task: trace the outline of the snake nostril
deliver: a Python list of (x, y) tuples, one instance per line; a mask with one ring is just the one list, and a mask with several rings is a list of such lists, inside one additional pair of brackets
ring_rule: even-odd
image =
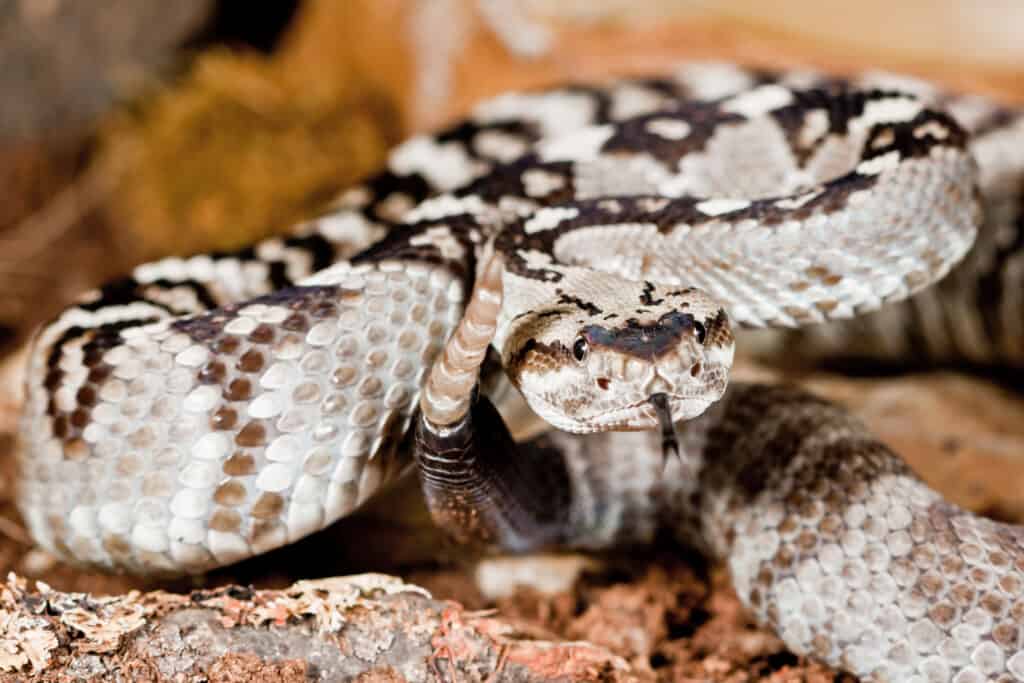
[(603, 390), (608, 390), (610, 384), (610, 380), (605, 377), (599, 377), (596, 381), (598, 386)]
[(692, 377), (696, 377), (700, 374), (702, 370), (702, 366), (700, 362), (696, 362), (690, 369), (690, 374)]

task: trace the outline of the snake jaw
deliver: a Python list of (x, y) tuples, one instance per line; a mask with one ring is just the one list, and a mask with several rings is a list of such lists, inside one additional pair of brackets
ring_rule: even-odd
[(660, 412), (666, 414), (671, 422), (691, 419), (699, 415), (720, 398), (725, 389), (732, 358), (731, 346), (727, 349), (687, 347), (652, 361), (643, 360), (600, 348), (593, 350), (587, 363), (578, 363), (530, 367), (512, 378), (534, 412), (555, 428), (574, 433), (586, 433), (610, 431), (642, 431), (660, 428), (664, 421), (650, 398), (659, 394), (663, 407)]

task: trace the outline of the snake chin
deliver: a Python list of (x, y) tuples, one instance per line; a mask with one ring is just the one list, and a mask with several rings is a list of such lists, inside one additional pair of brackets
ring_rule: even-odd
[[(608, 431), (643, 431), (657, 429), (662, 425), (649, 397), (644, 400), (621, 408), (612, 410), (590, 418), (589, 423), (593, 425), (595, 432)], [(724, 393), (724, 381), (722, 392), (710, 391), (700, 395), (666, 394), (672, 422), (677, 422), (692, 419), (700, 415)]]
[(651, 363), (643, 378), (632, 380), (620, 378), (609, 383), (609, 389), (602, 389), (600, 384), (582, 379), (576, 382), (554, 383), (544, 392), (532, 393), (529, 377), (519, 388), (534, 412), (557, 429), (574, 433), (588, 433), (612, 431), (636, 431), (656, 429), (660, 426), (658, 413), (651, 404), (651, 395), (664, 394), (673, 421), (689, 420), (700, 415), (723, 395), (728, 382), (730, 363), (709, 359), (716, 354), (706, 354), (702, 362), (693, 364), (702, 368), (696, 377), (689, 370), (675, 375), (666, 372), (660, 364)]

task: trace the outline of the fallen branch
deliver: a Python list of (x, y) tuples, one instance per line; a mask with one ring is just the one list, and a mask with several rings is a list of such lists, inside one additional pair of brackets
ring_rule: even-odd
[(212, 681), (273, 680), (448, 681), (478, 681), (629, 680), (626, 662), (593, 644), (541, 641), (489, 613), (468, 612), (456, 603), (435, 600), (423, 589), (386, 575), (372, 574), (299, 582), (284, 590), (261, 590), (232, 586), (180, 595), (159, 591), (104, 597), (54, 591), (41, 582), (30, 592), (24, 579), (11, 574), (0, 592), (0, 672), (12, 680), (80, 680)]

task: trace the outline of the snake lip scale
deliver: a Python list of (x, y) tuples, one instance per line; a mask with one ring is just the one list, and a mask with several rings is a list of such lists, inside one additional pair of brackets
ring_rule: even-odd
[[(651, 397), (629, 403), (619, 408), (594, 415), (591, 419), (593, 424), (604, 429), (639, 430), (647, 430), (662, 426), (662, 418), (658, 408), (652, 407)], [(706, 407), (707, 400), (695, 399), (691, 396), (669, 392), (658, 392), (649, 396), (663, 396), (665, 400), (665, 410), (669, 410), (669, 403), (673, 401), (681, 405), (686, 405), (687, 400), (702, 404), (697, 407), (687, 407), (684, 412), (700, 414)], [(596, 428), (590, 431), (602, 431)]]
[[(1019, 366), (1024, 363), (1024, 267), (1024, 114), (978, 97), (955, 95), (907, 77), (873, 73), (845, 80), (805, 71), (770, 73), (726, 64), (693, 63), (661, 76), (503, 95), (479, 104), (467, 119), (437, 134), (416, 136), (393, 150), (382, 173), (341, 194), (324, 215), (238, 253), (168, 257), (84, 296), (37, 333), (30, 350), (18, 455), (18, 505), (38, 544), (79, 565), (154, 575), (198, 573), (291, 543), (349, 514), (384, 487), (415, 472), (434, 520), (460, 542), (517, 551), (552, 546), (595, 549), (650, 541), (661, 527), (727, 565), (742, 602), (792, 649), (873, 681), (1024, 681), (1024, 528), (983, 519), (946, 502), (843, 409), (793, 388), (727, 383), (738, 335), (769, 327), (758, 343), (783, 354), (826, 355), (851, 351), (892, 360), (917, 356)], [(516, 441), (514, 416), (531, 414), (557, 430)]]

